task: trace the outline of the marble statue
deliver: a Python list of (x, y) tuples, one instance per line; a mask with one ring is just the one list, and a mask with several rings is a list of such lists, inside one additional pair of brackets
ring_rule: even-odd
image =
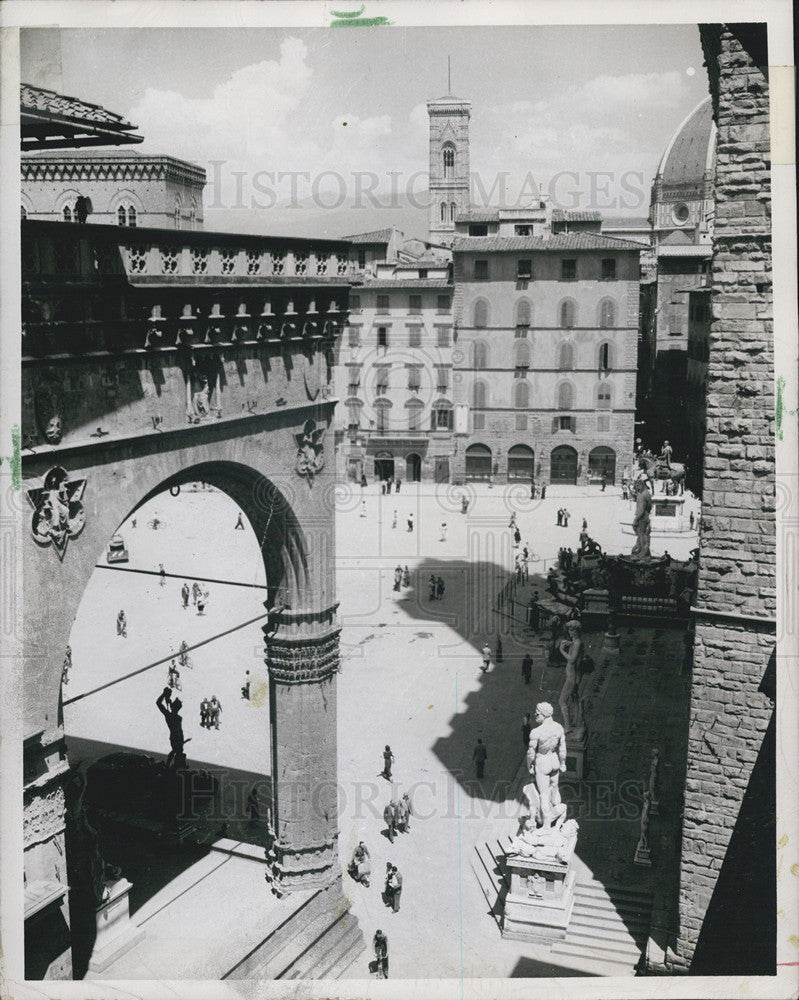
[(559, 648), (566, 661), (565, 679), (558, 700), (564, 722), (565, 731), (579, 727), (582, 723), (582, 707), (579, 701), (579, 678), (578, 673), (584, 651), (584, 646), (582, 638), (582, 627), (578, 621), (572, 620), (566, 623), (565, 627), (568, 638), (562, 639)]
[(636, 543), (632, 550), (631, 555), (636, 558), (641, 560), (650, 558), (650, 538), (651, 528), (650, 515), (652, 507), (652, 495), (646, 480), (640, 479), (635, 483), (636, 497), (636, 510), (632, 525), (637, 537)]

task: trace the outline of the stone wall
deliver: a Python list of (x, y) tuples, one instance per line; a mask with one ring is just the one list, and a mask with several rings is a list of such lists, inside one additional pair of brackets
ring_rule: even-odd
[[(750, 781), (774, 707), (761, 687), (775, 643), (775, 527), (774, 396), (771, 273), (769, 111), (768, 83), (753, 58), (727, 25), (700, 27), (718, 126), (715, 227), (711, 281), (712, 320), (707, 388), (707, 432), (705, 442), (700, 570), (695, 612), (695, 646), (682, 847), (678, 965), (695, 972), (775, 971), (750, 964), (752, 936), (725, 929), (725, 969), (698, 967), (693, 960), (707, 914), (720, 908), (723, 889), (720, 874), (745, 796), (753, 792)], [(749, 892), (754, 900), (768, 890), (768, 879), (774, 879), (774, 844), (767, 835), (763, 844), (753, 846), (731, 880), (739, 886), (735, 908), (746, 907)], [(757, 928), (760, 961), (768, 951), (769, 927)], [(763, 815), (759, 826), (767, 831), (771, 817)]]

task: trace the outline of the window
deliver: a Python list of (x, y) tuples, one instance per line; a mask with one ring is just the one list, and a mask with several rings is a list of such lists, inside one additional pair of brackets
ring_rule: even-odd
[(576, 422), (574, 418), (569, 416), (562, 416), (558, 418), (558, 430), (575, 431), (576, 429)]
[(191, 252), (192, 274), (206, 274), (208, 267), (208, 251), (200, 248), (193, 248)]
[(516, 224), (514, 228), (515, 235), (520, 236), (533, 236), (533, 228), (531, 225), (523, 224)]
[(601, 260), (601, 274), (602, 280), (616, 280), (616, 258), (607, 258)]
[(62, 213), (63, 221), (70, 223), (77, 220), (74, 211), (74, 206), (70, 204), (65, 204)]
[(352, 429), (357, 429), (360, 425), (361, 406), (359, 402), (353, 402), (347, 404), (348, 416), (348, 427)]
[(441, 366), (437, 366), (437, 381), (436, 386), (438, 394), (444, 394), (448, 391), (449, 385), (449, 372), (447, 368)]
[(474, 280), (488, 280), (489, 276), (489, 264), (488, 260), (474, 260)]
[(382, 294), (384, 295), (377, 295), (377, 306), (376, 310), (378, 315), (385, 315), (389, 314), (390, 308), (390, 300), (388, 295)]
[(193, 201), (190, 208), (189, 218), (190, 222), (190, 229), (194, 231), (197, 227), (196, 225), (197, 213), (197, 209), (196, 202)]
[(127, 213), (125, 207), (122, 205), (120, 205), (117, 211), (118, 225), (123, 227), (127, 226)]
[(422, 330), (421, 326), (408, 326), (408, 346), (412, 348), (417, 348), (421, 346), (422, 336)]
[(378, 328), (378, 346), (386, 350), (388, 346), (388, 331), (387, 327), (382, 326)]
[(524, 370), (529, 369), (531, 362), (531, 351), (529, 341), (522, 339), (515, 341), (513, 351), (515, 368)]
[(248, 275), (257, 275), (261, 273), (262, 261), (262, 255), (260, 251), (254, 250), (247, 250), (246, 255), (246, 269)]
[(408, 405), (408, 429), (411, 431), (417, 431), (421, 430), (422, 414), (424, 406), (419, 400), (411, 400)]
[(142, 273), (146, 270), (147, 262), (147, 257), (145, 249), (138, 247), (127, 247), (128, 261), (128, 265), (132, 273)]
[(488, 347), (483, 341), (477, 341), (474, 345), (474, 369), (485, 369), (488, 365)]
[(294, 256), (295, 262), (295, 274), (302, 276), (306, 275), (308, 271), (308, 254), (300, 253), (295, 252)]
[(418, 271), (418, 275), (420, 279), (426, 279), (428, 276), (428, 269), (424, 268), (420, 268)]
[(431, 414), (431, 430), (452, 430), (452, 407), (448, 404), (435, 404)]
[(234, 273), (237, 255), (237, 251), (229, 249), (225, 249), (220, 252), (221, 264), (221, 270), (223, 275), (230, 275)]
[(133, 228), (137, 227), (137, 213), (135, 207), (132, 205), (128, 205), (128, 227)]
[(610, 429), (610, 415), (599, 415), (597, 418), (597, 430), (600, 432), (608, 432)]
[(455, 202), (450, 202), (450, 221), (454, 223), (456, 218), (457, 211), (457, 207)]
[(489, 314), (489, 310), (487, 301), (483, 299), (479, 299), (475, 301), (473, 308), (473, 324), (476, 329), (484, 329), (488, 327)]
[(388, 430), (389, 416), (389, 406), (381, 406), (376, 408), (376, 420), (377, 426), (376, 428), (378, 432), (385, 432)]
[(481, 381), (476, 381), (473, 386), (473, 408), (478, 409), (484, 409), (487, 405), (487, 393), (486, 384)]
[(351, 366), (349, 369), (349, 376), (348, 395), (353, 396), (357, 395), (360, 385), (360, 366)]
[(329, 263), (331, 259), (330, 256), (326, 256), (318, 253), (317, 252), (315, 266), (316, 275), (326, 275), (328, 270)]
[(517, 280), (531, 280), (532, 276), (532, 259), (519, 259), (517, 262)]
[(412, 315), (420, 315), (422, 311), (422, 295), (409, 295), (409, 313)]
[(437, 295), (437, 313), (440, 315), (449, 313), (451, 308), (451, 301), (449, 295)]
[(528, 299), (520, 299), (516, 304), (515, 311), (516, 315), (515, 324), (517, 328), (528, 328), (531, 324), (531, 305)]
[(389, 385), (389, 369), (386, 367), (377, 369), (375, 384), (375, 394), (378, 396), (383, 396), (387, 394)]
[(363, 248), (358, 251), (358, 268), (361, 270), (365, 269), (367, 261), (366, 258), (366, 252)]
[(483, 430), (485, 427), (485, 414), (480, 412), (474, 412), (472, 415), (472, 425), (474, 431)]
[(515, 381), (513, 388), (513, 407), (519, 409), (525, 409), (529, 408), (530, 392), (530, 384), (525, 380)]
[(559, 322), (561, 328), (572, 328), (575, 324), (575, 306), (572, 300), (566, 299), (561, 302), (559, 313)]
[(349, 299), (349, 308), (351, 312), (361, 312), (361, 300), (359, 295), (350, 294)]
[(515, 416), (515, 429), (518, 431), (526, 431), (527, 429), (528, 419), (526, 414), (522, 413), (517, 413)]
[(408, 389), (413, 392), (419, 393), (421, 388), (421, 378), (422, 366), (412, 365), (408, 367)]
[(575, 258), (561, 259), (561, 280), (575, 280), (577, 276), (577, 262)]
[(605, 342), (599, 346), (598, 360), (598, 364), (600, 371), (609, 371), (612, 367), (612, 351), (610, 343)]
[(451, 178), (454, 176), (455, 158), (455, 152), (453, 147), (447, 144), (442, 151), (442, 157), (444, 176), (446, 178)]
[(597, 409), (611, 409), (611, 387), (607, 382), (603, 382), (597, 387), (596, 400), (596, 405)]
[(605, 328), (613, 328), (615, 325), (615, 305), (612, 300), (606, 299), (600, 303), (600, 327)]
[(437, 328), (437, 347), (448, 347), (450, 344), (450, 337), (451, 329), (447, 326), (442, 326)]
[(360, 346), (360, 326), (351, 325), (348, 329), (349, 341), (349, 346), (352, 348), (356, 348)]
[(446, 222), (447, 214), (447, 205), (445, 201), (440, 204), (440, 222)]
[(179, 248), (161, 248), (161, 268), (163, 274), (176, 274), (178, 270), (178, 265), (180, 252)]
[(486, 224), (470, 224), (468, 228), (468, 235), (474, 237), (484, 237), (488, 235), (488, 228)]
[(690, 217), (690, 211), (688, 206), (684, 203), (680, 203), (673, 208), (672, 215), (674, 222), (679, 225), (685, 225), (688, 221)]
[(559, 351), (559, 357), (558, 366), (560, 370), (572, 370), (574, 366), (574, 354), (573, 345), (569, 343), (561, 343)]
[(557, 408), (561, 410), (568, 410), (572, 408), (573, 404), (573, 388), (569, 382), (563, 382), (558, 386), (557, 397)]
[(176, 199), (174, 207), (174, 229), (181, 229), (181, 204), (180, 199)]
[(280, 275), (284, 273), (285, 267), (285, 255), (280, 253), (271, 253), (272, 274), (276, 275)]

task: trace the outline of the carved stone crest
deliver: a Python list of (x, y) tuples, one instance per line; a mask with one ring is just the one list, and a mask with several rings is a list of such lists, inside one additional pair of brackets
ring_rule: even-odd
[(85, 525), (85, 512), (81, 502), (85, 489), (86, 479), (70, 481), (67, 472), (61, 467), (54, 467), (45, 475), (43, 487), (27, 491), (27, 497), (34, 510), (31, 523), (32, 534), (36, 542), (43, 546), (52, 544), (59, 558), (62, 559), (69, 539), (77, 537)]
[(323, 448), (324, 438), (326, 431), (326, 426), (318, 426), (315, 420), (310, 419), (305, 422), (302, 432), (295, 435), (298, 446), (296, 465), (296, 470), (299, 475), (308, 477), (309, 482), (313, 482), (313, 477), (321, 471), (325, 462)]
[(40, 383), (36, 388), (34, 396), (34, 405), (37, 423), (40, 432), (49, 444), (56, 445), (60, 443), (63, 435), (63, 401), (60, 388), (54, 380), (47, 380)]

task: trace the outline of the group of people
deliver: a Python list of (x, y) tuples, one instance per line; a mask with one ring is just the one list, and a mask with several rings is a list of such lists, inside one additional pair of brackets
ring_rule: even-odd
[(207, 587), (203, 587), (199, 582), (194, 581), (190, 589), (187, 581), (184, 581), (181, 588), (182, 609), (188, 609), (190, 597), (199, 615), (203, 615), (209, 598), (209, 591)]
[(392, 845), (397, 832), (410, 832), (409, 818), (411, 814), (409, 797), (407, 793), (398, 800), (392, 798), (383, 810), (383, 818), (386, 825), (387, 835)]
[(443, 578), (440, 576), (436, 577), (435, 574), (431, 574), (428, 585), (429, 587), (429, 595), (428, 599), (431, 601), (436, 600), (443, 600), (445, 589), (445, 584)]
[(395, 568), (394, 575), (394, 581), (393, 590), (399, 593), (401, 585), (408, 588), (411, 582), (409, 569), (407, 565), (403, 568), (399, 563)]
[(557, 512), (556, 526), (568, 527), (568, 522), (571, 515), (569, 511), (565, 508), (559, 508)]
[(203, 728), (220, 730), (220, 718), (222, 706), (215, 694), (210, 699), (205, 698), (201, 701), (200, 708), (200, 724)]
[[(387, 479), (381, 480), (381, 493), (384, 495), (388, 495), (392, 493), (392, 485), (394, 488), (394, 492), (398, 494), (400, 491), (402, 480), (399, 478), (395, 481), (392, 476)], [(364, 484), (362, 481), (362, 487)]]

